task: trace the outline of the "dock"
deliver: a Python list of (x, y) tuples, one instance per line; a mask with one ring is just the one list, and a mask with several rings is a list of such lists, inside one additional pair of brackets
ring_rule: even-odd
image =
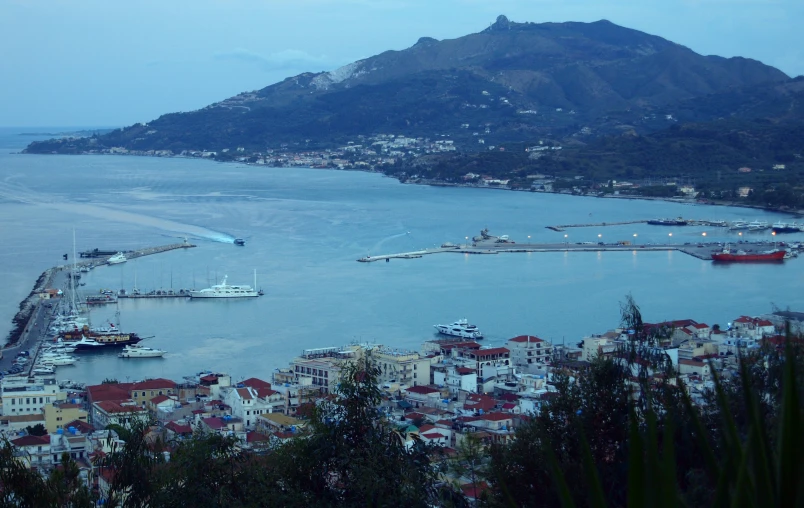
[[(573, 228), (600, 227), (625, 225), (647, 223), (652, 219), (646, 219), (642, 220), (638, 220), (613, 222), (588, 223), (555, 225), (549, 226), (545, 226), (545, 228), (558, 232), (562, 232), (566, 229)], [(681, 219), (687, 223), (676, 227), (693, 226), (722, 227), (727, 227), (728, 225), (725, 221), (713, 220)]]

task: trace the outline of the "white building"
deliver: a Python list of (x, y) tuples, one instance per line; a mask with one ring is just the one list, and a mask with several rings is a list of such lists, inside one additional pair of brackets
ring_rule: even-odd
[(31, 378), (23, 377), (9, 377), (0, 381), (0, 387), (2, 391), (2, 416), (40, 414), (45, 404), (66, 400), (66, 393), (58, 387), (55, 376), (47, 376)]
[(510, 357), (514, 366), (524, 371), (528, 371), (535, 366), (545, 364), (552, 359), (553, 348), (551, 343), (535, 336), (523, 335), (509, 339), (506, 347), (510, 350)]

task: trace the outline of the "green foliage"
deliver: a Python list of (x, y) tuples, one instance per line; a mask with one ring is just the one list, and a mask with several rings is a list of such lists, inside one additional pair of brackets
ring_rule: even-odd
[(38, 436), (44, 436), (48, 434), (47, 430), (43, 424), (40, 423), (33, 426), (27, 426), (26, 431), (29, 435)]
[(119, 381), (115, 378), (106, 378), (100, 383), (103, 384), (119, 384)]

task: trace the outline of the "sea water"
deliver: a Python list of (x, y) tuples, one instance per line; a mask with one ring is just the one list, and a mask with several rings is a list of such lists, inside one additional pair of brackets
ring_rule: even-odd
[[(188, 241), (198, 246), (97, 268), (81, 278), (83, 295), (137, 286), (140, 291), (209, 287), (227, 276), (229, 283), (253, 285), (254, 269), (264, 297), (239, 300), (121, 299), (118, 310), (121, 327), (149, 338), (142, 344), (169, 351), (163, 359), (119, 359), (114, 352), (81, 354), (78, 364), (59, 368), (58, 377), (92, 383), (108, 377), (131, 380), (159, 376), (177, 379), (204, 370), (225, 371), (237, 378), (255, 376), (266, 379), (304, 349), (344, 345), (357, 340), (417, 351), (423, 341), (434, 338), (434, 325), (466, 317), (486, 334), (485, 344), (499, 345), (515, 335), (528, 334), (565, 344), (578, 343), (586, 334), (603, 332), (618, 325), (620, 301), (630, 292), (642, 309), (646, 321), (690, 318), (722, 326), (742, 314), (755, 315), (781, 308), (804, 309), (804, 260), (794, 259), (781, 264), (718, 265), (677, 252), (645, 252), (637, 245), (655, 242), (738, 241), (736, 234), (721, 228), (652, 226), (642, 224), (550, 231), (546, 225), (612, 222), (667, 217), (719, 220), (786, 220), (785, 215), (750, 209), (636, 200), (607, 199), (536, 193), (407, 185), (378, 174), (303, 168), (271, 168), (193, 159), (120, 156), (45, 156), (16, 154), (34, 138), (11, 129), (0, 131), (0, 225), (3, 242), (0, 261), (5, 276), (0, 288), (0, 335), (6, 337), (19, 304), (45, 268), (64, 263), (62, 254), (72, 255), (73, 228), (79, 249), (125, 250)], [(637, 244), (634, 251), (525, 253), (490, 255), (438, 254), (416, 259), (357, 264), (359, 257), (417, 250), (449, 242), (461, 244), (483, 229), (522, 242), (588, 242), (629, 240)], [(116, 319), (114, 307), (92, 310), (93, 325)], [(744, 233), (743, 238), (772, 239), (767, 233)], [(245, 247), (233, 246), (233, 238), (244, 238)]]

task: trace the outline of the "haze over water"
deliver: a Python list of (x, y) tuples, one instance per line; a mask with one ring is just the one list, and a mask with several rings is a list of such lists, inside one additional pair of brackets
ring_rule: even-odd
[[(804, 260), (794, 259), (782, 265), (716, 265), (676, 252), (541, 253), (488, 255), (440, 254), (417, 259), (365, 264), (354, 262), (358, 257), (428, 248), (449, 241), (459, 244), (488, 226), (492, 234), (509, 234), (514, 241), (561, 242), (564, 235), (544, 228), (556, 224), (621, 221), (676, 216), (698, 219), (778, 221), (788, 216), (756, 210), (514, 192), (404, 185), (376, 174), (308, 169), (278, 169), (195, 160), (102, 156), (36, 156), (12, 154), (36, 138), (19, 136), (14, 130), (0, 130), (0, 223), (4, 244), (0, 258), (6, 278), (0, 288), (0, 333), (4, 339), (19, 304), (43, 270), (63, 262), (61, 255), (72, 251), (72, 228), (76, 229), (77, 249), (132, 249), (178, 242), (186, 236), (197, 248), (144, 257), (118, 266), (98, 268), (82, 278), (84, 295), (104, 289), (138, 289), (203, 288), (227, 275), (230, 283), (252, 284), (254, 269), (265, 295), (259, 299), (194, 301), (179, 299), (120, 301), (121, 328), (154, 337), (143, 344), (170, 351), (163, 359), (122, 360), (113, 352), (82, 354), (76, 366), (58, 368), (59, 377), (85, 382), (163, 376), (176, 379), (208, 369), (228, 372), (237, 378), (255, 376), (266, 378), (303, 349), (340, 345), (356, 340), (415, 350), (434, 334), (432, 325), (467, 317), (485, 332), (487, 345), (499, 344), (516, 335), (530, 334), (557, 341), (577, 342), (586, 334), (603, 332), (618, 325), (620, 300), (631, 291), (648, 321), (687, 318), (723, 325), (738, 315), (769, 313), (772, 305), (804, 309)], [(712, 240), (738, 240), (736, 234), (713, 228), (636, 225), (567, 230), (569, 242), (631, 240), (639, 243), (667, 241), (698, 242), (704, 230)], [(112, 307), (91, 314), (93, 325), (115, 317)], [(232, 245), (234, 237), (246, 238), (245, 248)], [(769, 233), (745, 234), (748, 238), (771, 238)]]

